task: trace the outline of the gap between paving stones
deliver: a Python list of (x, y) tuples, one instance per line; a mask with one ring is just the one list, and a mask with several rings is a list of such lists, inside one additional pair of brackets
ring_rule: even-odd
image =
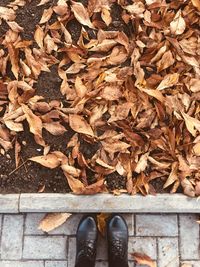
[(62, 212), (81, 213), (102, 212), (113, 213), (117, 212), (124, 213), (200, 213), (200, 199), (196, 198), (191, 198), (181, 194), (159, 194), (155, 196), (149, 195), (145, 197), (140, 195), (131, 196), (127, 194), (123, 194), (119, 196), (115, 196), (111, 194), (82, 195), (64, 194), (53, 193), (47, 194), (30, 194), (10, 194), (0, 195), (0, 213), (20, 213), (43, 212)]

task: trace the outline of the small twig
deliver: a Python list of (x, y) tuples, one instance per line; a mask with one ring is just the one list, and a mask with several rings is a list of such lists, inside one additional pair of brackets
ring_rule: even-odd
[[(24, 167), (27, 174), (28, 172), (28, 170), (25, 164), (26, 163), (21, 156), (21, 159), (24, 164)], [(26, 159), (26, 161), (27, 161), (27, 160)]]
[(9, 175), (13, 174), (13, 173), (24, 165), (27, 161), (28, 160), (25, 161), (19, 166), (9, 173)]

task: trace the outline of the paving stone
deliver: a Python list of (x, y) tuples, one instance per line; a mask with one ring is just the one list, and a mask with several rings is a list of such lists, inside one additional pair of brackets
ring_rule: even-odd
[(18, 213), (19, 211), (19, 196), (21, 195), (17, 194), (0, 194), (0, 213)]
[(44, 265), (43, 261), (0, 261), (0, 267), (44, 267)]
[(195, 215), (181, 215), (179, 216), (180, 226), (180, 249), (181, 259), (185, 260), (189, 260), (200, 259), (200, 251), (199, 244), (200, 246), (199, 231), (199, 226), (200, 225), (195, 222), (199, 219), (199, 216)]
[(136, 252), (142, 253), (146, 254), (153, 259), (156, 260), (157, 256), (156, 245), (156, 238), (144, 237), (130, 237), (129, 240), (129, 250), (128, 248), (129, 256), (130, 261), (132, 258), (131, 253)]
[(67, 261), (45, 261), (45, 267), (67, 267)]
[(129, 236), (133, 236), (134, 234), (134, 215), (132, 214), (121, 214), (126, 221), (128, 228)]
[(177, 216), (175, 215), (157, 215), (148, 214), (144, 215), (136, 215), (136, 235), (139, 236), (177, 236), (178, 234), (178, 229)]
[(159, 238), (158, 241), (158, 266), (161, 267), (179, 267), (179, 262), (178, 243), (178, 238)]
[(22, 259), (21, 258), (22, 254), (22, 249), (23, 229), (23, 222), (24, 220), (23, 215), (4, 215), (3, 222), (2, 230), (1, 247), (1, 259), (12, 260)]
[[(79, 222), (83, 215), (81, 214), (73, 214), (64, 224), (59, 227), (48, 233), (48, 235), (75, 235)], [(26, 218), (25, 229), (25, 235), (47, 235), (43, 231), (38, 229), (39, 223), (41, 219), (45, 216), (45, 213), (34, 213), (30, 214), (27, 214)]]
[[(199, 267), (200, 265), (200, 261), (185, 261), (181, 262), (181, 267), (188, 267), (187, 265), (188, 263), (189, 267), (191, 266), (192, 267)], [(186, 266), (184, 266), (185, 263)]]
[(75, 262), (76, 250), (76, 238), (74, 237), (70, 237), (68, 240), (68, 267), (72, 267), (75, 266)]
[(67, 237), (63, 237), (61, 236), (57, 237), (55, 236), (51, 237), (41, 236), (25, 236), (24, 241), (23, 258), (26, 259), (47, 259), (52, 260), (56, 259), (57, 260), (62, 259), (66, 259), (66, 245)]
[(96, 259), (99, 260), (106, 260), (108, 259), (107, 250), (107, 242), (105, 238), (104, 238), (100, 235), (99, 234), (97, 245), (97, 254)]

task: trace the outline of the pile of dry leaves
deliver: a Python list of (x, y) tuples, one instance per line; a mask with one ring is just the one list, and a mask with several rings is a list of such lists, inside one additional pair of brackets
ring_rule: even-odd
[[(37, 7), (42, 13), (33, 32), (32, 38), (26, 38), (25, 29), (17, 18), (18, 11), (31, 4), (31, 0), (15, 0), (0, 7), (0, 22), (6, 29), (0, 38), (0, 143), (2, 156), (10, 150), (15, 150), (16, 169), (22, 164), (20, 155), (23, 144), (18, 141), (28, 125), (27, 135), (34, 135), (35, 143), (42, 147), (40, 154), (29, 159), (50, 169), (61, 168), (72, 191), (77, 194), (92, 194), (109, 190), (106, 183), (106, 177), (115, 172), (126, 179), (126, 188), (112, 190), (116, 194), (126, 191), (132, 195), (140, 191), (143, 195), (156, 194), (153, 181), (158, 179), (163, 188), (173, 193), (182, 188), (185, 194), (193, 197), (200, 195), (200, 178), (199, 174), (200, 158), (200, 36), (200, 0), (180, 0), (175, 1), (159, 0), (95, 0), (81, 1), (63, 0), (53, 1), (47, 0), (37, 1)], [(43, 72), (51, 72), (52, 65), (56, 68), (60, 81), (55, 96), (62, 94), (62, 98), (49, 99), (36, 90), (38, 80)], [(68, 153), (54, 149), (44, 138), (44, 130), (55, 136), (64, 135), (71, 131), (73, 135), (65, 144)], [(98, 146), (94, 154), (89, 158), (80, 149), (81, 139), (87, 147)], [(77, 37), (68, 26), (74, 21), (81, 27)], [(88, 174), (92, 173), (93, 177), (92, 182)]]

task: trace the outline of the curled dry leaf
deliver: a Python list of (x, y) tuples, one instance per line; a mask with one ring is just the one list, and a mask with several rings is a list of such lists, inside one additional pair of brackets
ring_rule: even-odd
[(177, 73), (172, 73), (174, 74), (170, 74), (166, 75), (162, 81), (157, 88), (158, 90), (162, 90), (173, 86), (177, 84), (179, 80), (179, 74)]
[(22, 104), (22, 108), (28, 122), (30, 128), (30, 132), (34, 134), (35, 139), (37, 143), (43, 146), (45, 146), (45, 143), (42, 137), (42, 123), (41, 119), (32, 112), (26, 105)]
[(70, 213), (51, 213), (46, 215), (45, 216), (41, 221), (40, 221), (38, 229), (43, 231), (45, 232), (49, 232), (57, 228), (63, 224), (70, 218), (72, 214)]
[(53, 135), (60, 135), (64, 134), (67, 130), (66, 129), (63, 125), (60, 124), (60, 122), (52, 122), (48, 123), (43, 123), (43, 128), (44, 128)]
[(31, 161), (37, 162), (38, 163), (45, 167), (52, 169), (53, 169), (59, 166), (60, 165), (60, 161), (58, 157), (55, 154), (51, 153), (49, 154), (48, 154), (44, 156), (38, 156), (30, 158), (28, 159)]
[(173, 20), (170, 24), (170, 29), (172, 34), (179, 35), (180, 35), (184, 32), (186, 28), (186, 24), (184, 19), (183, 19), (181, 10), (179, 10), (176, 14)]
[(106, 213), (101, 213), (97, 215), (97, 223), (98, 229), (102, 236), (105, 236), (106, 232), (106, 228), (107, 220), (108, 219), (110, 215)]
[(49, 9), (45, 9), (43, 13), (42, 17), (39, 23), (42, 24), (43, 24), (49, 21), (53, 13), (53, 10), (51, 6)]
[(90, 22), (90, 18), (87, 10), (83, 5), (82, 3), (78, 2), (76, 2), (72, 1), (72, 5), (71, 8), (73, 12), (75, 17), (81, 24), (89, 27), (90, 28), (94, 28), (94, 27), (91, 21)]
[(187, 128), (190, 133), (195, 137), (197, 133), (197, 130), (200, 131), (200, 121), (198, 119), (194, 118), (183, 112), (181, 112), (182, 115), (185, 121), (186, 125)]
[(43, 29), (38, 25), (35, 32), (34, 37), (34, 38), (36, 42), (40, 48), (43, 48), (44, 32)]
[(184, 194), (190, 197), (195, 197), (195, 190), (191, 182), (186, 178), (185, 179), (181, 181), (181, 184), (183, 188), (184, 192)]
[(16, 17), (15, 12), (12, 8), (8, 8), (6, 7), (0, 6), (0, 19), (3, 19), (7, 21), (13, 21), (15, 18)]
[(151, 259), (148, 255), (140, 253), (134, 252), (136, 253), (133, 253), (131, 254), (133, 258), (136, 262), (137, 263), (142, 265), (146, 265), (150, 267), (157, 267), (157, 266), (156, 262)]
[(86, 121), (83, 117), (75, 114), (70, 114), (69, 117), (69, 124), (72, 129), (76, 132), (92, 136), (94, 136), (94, 133), (91, 127)]
[(140, 158), (135, 168), (135, 172), (139, 173), (143, 172), (146, 168), (148, 164), (147, 162), (148, 160), (149, 152), (148, 152), (144, 154), (140, 157)]
[(196, 7), (198, 10), (199, 12), (200, 10), (200, 0), (191, 0), (191, 1), (195, 8)]

